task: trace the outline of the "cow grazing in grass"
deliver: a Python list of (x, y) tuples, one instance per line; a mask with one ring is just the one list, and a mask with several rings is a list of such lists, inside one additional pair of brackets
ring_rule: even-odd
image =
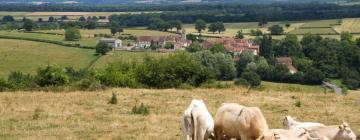
[(181, 129), (183, 130), (184, 134), (185, 140), (206, 140), (210, 137), (213, 132), (214, 123), (213, 118), (210, 113), (209, 113), (205, 104), (202, 100), (192, 100), (191, 104), (189, 106), (185, 111), (181, 119)]
[(216, 113), (214, 123), (215, 123), (214, 130), (216, 140), (221, 140), (230, 138), (234, 138), (244, 140), (255, 140), (261, 136), (267, 136), (266, 132), (269, 130), (267, 123), (262, 113), (259, 108), (255, 107), (247, 107), (234, 103), (224, 103), (218, 110)]

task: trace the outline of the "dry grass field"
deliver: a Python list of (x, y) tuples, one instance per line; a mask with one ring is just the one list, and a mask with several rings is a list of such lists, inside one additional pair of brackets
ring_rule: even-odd
[[(260, 30), (265, 33), (268, 33), (268, 27), (278, 24), (282, 26), (283, 26), (287, 23), (285, 22), (269, 22), (266, 26), (260, 27), (259, 27), (257, 22), (244, 22), (242, 23), (224, 23), (225, 27), (226, 27), (226, 31), (219, 34), (220, 33), (214, 33), (206, 31), (202, 33), (202, 35), (209, 36), (226, 36), (231, 37), (235, 36), (238, 31), (242, 31), (243, 33), (248, 34), (252, 31), (250, 30)], [(290, 32), (300, 27), (305, 23), (302, 22), (296, 22), (292, 23), (289, 23), (292, 25), (288, 28), (284, 28), (285, 33)], [(194, 27), (194, 24), (185, 24), (184, 27), (188, 33), (198, 34)]]
[(35, 73), (38, 67), (43, 66), (50, 64), (57, 64), (61, 66), (71, 66), (77, 69), (84, 68), (95, 58), (94, 54), (94, 50), (75, 48), (66, 47), (52, 44), (29, 41), (5, 39), (0, 39), (0, 77), (5, 77), (12, 71), (19, 70), (26, 73)]
[[(345, 96), (337, 96), (333, 94), (325, 94), (312, 89), (319, 89), (316, 87), (310, 87), (310, 90), (306, 90), (309, 86), (294, 85), (290, 86), (265, 82), (264, 87), (260, 90), (252, 91), (248, 94), (244, 93), (245, 89), (240, 88), (218, 89), (194, 89), (190, 90), (172, 89), (156, 90), (158, 89), (129, 89), (125, 88), (113, 89), (109, 89), (104, 91), (84, 92), (20, 92), (6, 92), (0, 94), (0, 139), (6, 140), (13, 139), (45, 139), (49, 140), (82, 139), (131, 140), (141, 140), (145, 139), (154, 140), (178, 140), (183, 139), (179, 126), (179, 119), (182, 114), (192, 99), (203, 99), (207, 105), (210, 112), (214, 115), (218, 107), (224, 102), (234, 102), (249, 106), (256, 106), (260, 107), (271, 128), (281, 128), (282, 120), (285, 115), (297, 116), (300, 121), (315, 121), (324, 123), (329, 125), (334, 124), (339, 124), (343, 121), (348, 121), (356, 134), (360, 134), (360, 91), (350, 91), (349, 95)], [(146, 116), (132, 114), (131, 110), (134, 105), (138, 105), (142, 102), (149, 107), (150, 113)], [(118, 105), (107, 104), (113, 92), (117, 95)], [(301, 107), (296, 107), (294, 98), (298, 98), (301, 102)]]
[(342, 20), (342, 24), (339, 26), (335, 26), (334, 29), (339, 33), (343, 32), (344, 31), (354, 33), (360, 33), (360, 18), (350, 18), (348, 19), (344, 19)]

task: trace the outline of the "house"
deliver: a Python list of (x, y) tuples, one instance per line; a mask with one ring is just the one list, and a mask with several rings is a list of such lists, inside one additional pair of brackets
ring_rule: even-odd
[(293, 66), (292, 59), (289, 57), (277, 57), (276, 59), (276, 63), (279, 64), (287, 66), (287, 69), (288, 67), (290, 73), (295, 74), (293, 73), (297, 73), (298, 70)]
[(251, 51), (254, 55), (258, 55), (259, 53), (259, 45), (254, 44), (253, 41), (246, 39), (236, 39), (228, 37), (220, 37), (222, 38), (218, 38), (215, 42), (215, 44), (222, 44), (227, 52), (231, 52), (236, 56), (240, 55), (243, 51), (247, 50)]
[(170, 43), (173, 45), (174, 49), (175, 50), (179, 50), (184, 49), (184, 47), (190, 46), (192, 43), (192, 41), (186, 39), (186, 33), (184, 29), (183, 30), (181, 36), (176, 35), (162, 36), (139, 36), (135, 45), (137, 48), (141, 48), (144, 49), (150, 47), (152, 43), (158, 45), (162, 48), (168, 43)]
[(123, 48), (122, 47), (122, 40), (118, 39), (110, 38), (103, 38), (98, 41), (103, 42), (104, 42), (111, 46), (115, 49)]

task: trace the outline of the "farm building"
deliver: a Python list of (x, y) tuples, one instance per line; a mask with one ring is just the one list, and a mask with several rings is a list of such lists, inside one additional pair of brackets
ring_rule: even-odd
[(168, 43), (170, 43), (173, 47), (173, 49), (178, 50), (184, 49), (184, 47), (190, 46), (192, 43), (192, 41), (186, 39), (186, 33), (184, 29), (181, 36), (168, 35), (170, 36), (139, 36), (137, 40), (137, 42), (135, 46), (138, 48), (146, 48), (150, 47), (152, 43), (158, 45), (162, 48)]
[(111, 46), (115, 49), (123, 48), (122, 47), (122, 40), (118, 39), (110, 38), (103, 38), (98, 41), (103, 42), (104, 42)]
[(289, 57), (277, 57), (276, 60), (277, 64), (279, 64), (287, 66), (287, 67), (289, 70), (289, 72), (293, 74), (297, 72), (298, 70), (293, 66), (292, 59)]

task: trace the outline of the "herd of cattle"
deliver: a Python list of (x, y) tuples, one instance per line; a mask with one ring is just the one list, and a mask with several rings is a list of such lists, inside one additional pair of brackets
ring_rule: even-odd
[(207, 140), (210, 138), (217, 140), (226, 140), (230, 139), (243, 140), (356, 140), (356, 136), (349, 126), (345, 121), (342, 125), (327, 126), (321, 123), (309, 122), (299, 122), (290, 116), (286, 116), (283, 122), (283, 124), (286, 129), (269, 129), (267, 122), (259, 108), (255, 107), (247, 107), (234, 103), (223, 103), (221, 107), (217, 111), (214, 120), (209, 112), (205, 104), (202, 100), (192, 100), (191, 104), (185, 111), (181, 119), (180, 125), (186, 140)]

